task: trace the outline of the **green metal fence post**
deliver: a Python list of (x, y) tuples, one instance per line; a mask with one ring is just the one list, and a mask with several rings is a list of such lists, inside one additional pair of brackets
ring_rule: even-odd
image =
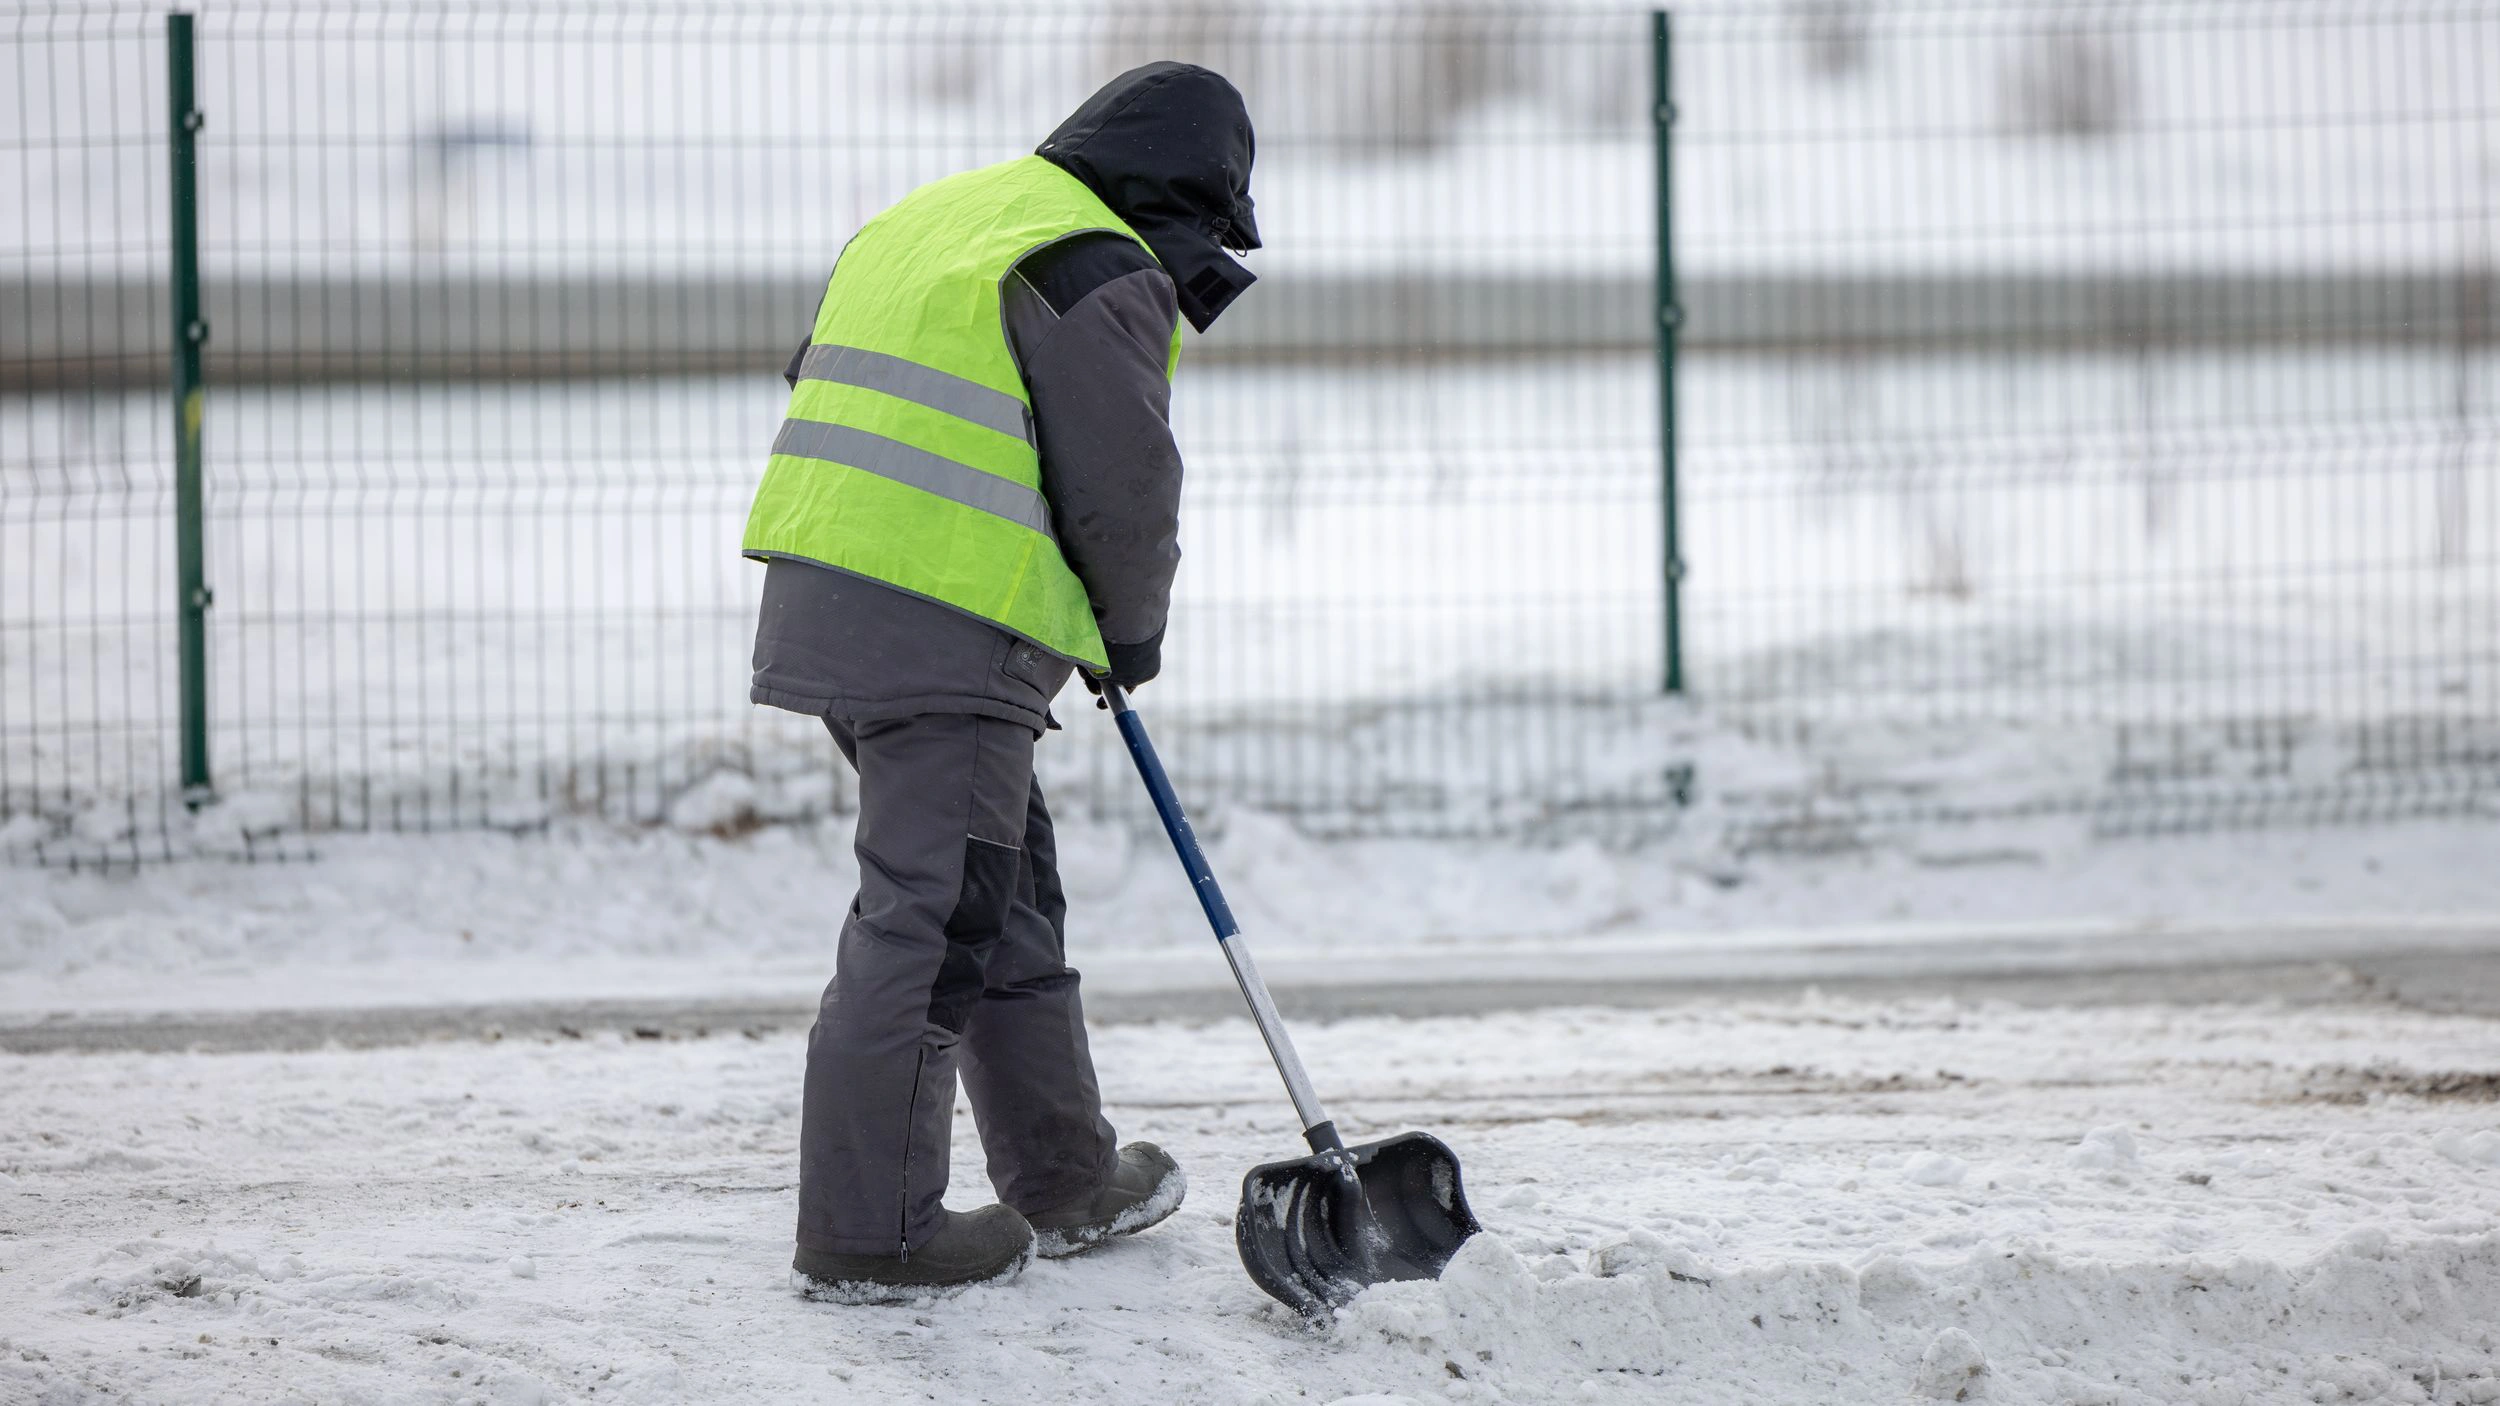
[(176, 557), (179, 595), (181, 698), (180, 764), (183, 799), (194, 808), (212, 798), (208, 745), (206, 613), (211, 601), (204, 568), (201, 435), (203, 410), (201, 350), (209, 329), (202, 315), (197, 230), (196, 135), (204, 120), (195, 105), (193, 15), (168, 14), (168, 60), (171, 130), (171, 266), (174, 434), (176, 489)]
[(1664, 691), (1681, 695), (1685, 687), (1681, 621), (1681, 585), (1686, 566), (1680, 550), (1676, 396), (1677, 350), (1683, 311), (1677, 299), (1672, 236), (1672, 133), (1676, 118), (1672, 86), (1670, 13), (1662, 10), (1652, 12), (1653, 139), (1655, 166), (1655, 241), (1657, 261), (1654, 293), (1659, 367), (1659, 399), (1662, 466), (1662, 554)]

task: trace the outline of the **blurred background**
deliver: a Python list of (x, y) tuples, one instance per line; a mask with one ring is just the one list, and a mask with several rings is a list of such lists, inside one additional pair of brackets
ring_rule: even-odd
[[(32, 7), (0, 23), (0, 829), (7, 863), (88, 868), (195, 857), (300, 858), (342, 831), (540, 830), (578, 818), (736, 833), (843, 812), (847, 787), (814, 723), (747, 704), (746, 659), (761, 571), (735, 554), (739, 528), (830, 260), (860, 222), (924, 180), (1020, 154), (1111, 74), (1154, 57), (1203, 61), (1241, 86), (1259, 123), (1260, 286), (1183, 355), (1174, 412), (1189, 465), (1183, 568), (1165, 675), (1142, 700), (1199, 804), (1286, 816), (1307, 835), (1637, 842), (1681, 830), (1731, 854), (1845, 852), (1878, 832), (2060, 815), (2102, 834), (2485, 815), (2500, 807), (2500, 8), (2451, 0), (1714, 0), (1661, 15), (1633, 6), (1107, 2), (984, 6), (205, 6), (186, 41), (151, 7)], [(1116, 821), (1142, 812), (1109, 730), (1073, 720), (1042, 752), (1058, 810)], [(205, 394), (189, 417), (172, 349), (196, 320)], [(181, 440), (196, 425), (198, 493), (187, 505)], [(177, 186), (176, 142), (196, 145), (196, 192)]]

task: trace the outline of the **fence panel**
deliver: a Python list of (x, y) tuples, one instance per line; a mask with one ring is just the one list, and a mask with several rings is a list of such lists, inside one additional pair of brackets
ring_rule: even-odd
[[(2112, 5), (1920, 4), (1705, 10), (1680, 17), (1677, 240), (1686, 278), (1685, 479), (1695, 684), (1727, 715), (1794, 741), (1875, 723), (1965, 739), (1974, 724), (2019, 724), (2022, 758), (1854, 804), (1945, 811), (2044, 803), (2140, 809), (2158, 824), (2472, 807), (2500, 791), (2500, 377), (2491, 294), (2500, 223), (2500, 10), (2441, 3), (2200, 3)], [(2061, 756), (2071, 779), (2043, 781), (2040, 756)]]
[[(1126, 65), (1178, 52), (1233, 75), (1261, 115), (1262, 288), (1185, 355), (1176, 417), (1192, 473), (1184, 569), (1165, 680), (1147, 693), (1193, 787), (1334, 827), (1483, 828), (1501, 811), (1638, 798), (1591, 763), (1594, 741), (1555, 699), (1637, 700), (1655, 671), (1653, 391), (1623, 347), (1588, 346), (1591, 286), (1553, 287), (1555, 270), (1576, 264), (1636, 282), (1651, 250), (1648, 196), (1618, 179), (1647, 159), (1638, 16), (1417, 9), (1196, 12), (1123, 5), (1099, 10), (219, 9), (201, 22), (202, 232), (211, 316), (209, 530), (218, 834), (530, 824), (571, 812), (650, 821), (721, 773), (696, 800), (791, 816), (842, 803), (820, 730), (745, 703), (745, 658), (759, 571), (734, 555), (745, 502), (782, 409), (777, 368), (805, 331), (829, 261), (859, 222), (925, 179), (1026, 152), (1087, 92)], [(83, 396), (135, 432), (152, 423), (162, 340), (136, 319), (98, 347), (84, 380), (37, 397)], [(1132, 788), (1096, 729), (1044, 752), (1068, 804), (1126, 810)], [(148, 788), (159, 770), (133, 766), (34, 807), (57, 830), (113, 787)]]
[[(2500, 40), (2488, 7), (2403, 0), (1710, 4), (1674, 15), (1673, 248), (1686, 318), (1678, 374), (1687, 707), (1658, 697), (1664, 676), (1651, 17), (1638, 9), (1428, 4), (1179, 8), (1119, 0), (1068, 8), (218, 7), (200, 21), (212, 753), (222, 802), (193, 819), (178, 804), (160, 13), (37, 10), (0, 27), (19, 96), (0, 242), (0, 852), (46, 862), (294, 852), (323, 831), (805, 816), (846, 801), (820, 732), (744, 701), (756, 569), (733, 554), (745, 503), (784, 400), (777, 375), (848, 232), (921, 180), (1023, 152), (1109, 74), (1156, 56), (1201, 59), (1236, 79), (1260, 120), (1261, 284), (1185, 355), (1174, 411), (1192, 475), (1167, 675), (1143, 696), (1191, 793), (1287, 813), (1322, 831), (1525, 834), (1670, 825), (1695, 792), (1734, 811), (1737, 844), (1814, 842), (1831, 824), (2061, 810), (2131, 826), (2469, 809), (2500, 793), (2500, 500), (2492, 294)], [(1063, 810), (1135, 805), (1108, 730), (1075, 722), (1042, 753)]]
[[(178, 765), (179, 686), (170, 364), (167, 66), (164, 17), (144, 12), (0, 14), (0, 124), (0, 386), (0, 856), (70, 857), (122, 862), (167, 857), (168, 796)], [(99, 366), (129, 348), (144, 356), (152, 384), (124, 391)]]

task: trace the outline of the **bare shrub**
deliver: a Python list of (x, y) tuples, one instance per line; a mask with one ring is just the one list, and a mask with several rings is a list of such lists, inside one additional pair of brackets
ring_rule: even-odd
[(968, 108), (983, 95), (985, 77), (997, 70), (995, 46), (969, 42), (926, 49), (913, 55), (904, 85), (912, 99), (923, 105), (954, 108)]
[(1457, 118), (1474, 107), (1521, 90), (1524, 76), (1518, 63), (1519, 33), (1525, 20), (1521, 12), (1444, 3), (1411, 11), (1411, 24), (1374, 51), (1380, 101), (1368, 107), (1372, 127), (1358, 137), (1403, 152), (1430, 150), (1444, 145)]
[(1114, 0), (1105, 8), (1097, 50), (1100, 80), (1151, 62), (1170, 60), (1201, 65), (1222, 74), (1246, 92), (1257, 86), (1272, 50), (1261, 42), (1262, 6), (1254, 0), (1220, 6), (1174, 5), (1153, 0)]
[(1820, 78), (1840, 80), (1866, 68), (1870, 46), (1871, 28), (1868, 0), (1789, 0), (1788, 11), (1808, 72)]
[(1976, 593), (1969, 529), (1959, 510), (1934, 492), (1916, 493), (1902, 505), (1914, 546), (1909, 593), (1939, 597), (1958, 602), (1968, 602)]
[(1407, 154), (1438, 149), (1449, 141), (1458, 117), (1487, 101), (1531, 88), (1536, 76), (1526, 71), (1532, 46), (1519, 43), (1532, 12), (1449, 0), (1335, 16), (1320, 35), (1264, 43), (1257, 9), (1170, 9), (1140, 0), (1118, 0), (1103, 30), (1103, 62), (1121, 67), (1163, 58), (1197, 62), (1224, 73), (1248, 93), (1276, 136), (1323, 144), (1358, 155)]
[(1544, 26), (1542, 33), (1515, 32), (1507, 41), (1495, 37), (1491, 42), (1508, 44), (1510, 69), (1503, 77), (1504, 88), (1533, 97), (1537, 104), (1560, 115), (1574, 129), (1605, 133), (1645, 130), (1649, 122), (1650, 56), (1645, 45), (1620, 43), (1613, 35), (1592, 33), (1586, 20), (1548, 17), (1522, 18), (1520, 23)]
[(1639, 114), (1648, 82), (1643, 46), (1569, 42), (1572, 21), (1524, 4), (1487, 4), (1477, 0), (1435, 0), (1333, 14), (1316, 33), (1271, 31), (1257, 2), (1222, 7), (1174, 6), (1149, 0), (1111, 0), (1095, 31), (1100, 36), (1088, 57), (1100, 78), (1151, 61), (1170, 59), (1201, 64), (1224, 74), (1250, 96), (1264, 138), (1320, 145), (1358, 156), (1411, 155), (1445, 148), (1465, 114), (1502, 99), (1530, 98), (1579, 126), (1610, 129), (1628, 125)]
[(2009, 127), (2020, 133), (2070, 139), (2096, 139), (2117, 132), (2132, 117), (2138, 94), (2134, 57), (2126, 35), (2111, 30), (2061, 24), (2035, 30), (2017, 41), (2002, 71), (1999, 87), (2001, 107)]
[(1862, 353), (1797, 357), (1784, 384), (1792, 433), (1804, 447), (1811, 473), (1807, 503), (1829, 506), (1850, 495), (1892, 486), (1888, 478), (1898, 477), (1881, 448), (1881, 421), (1874, 377)]

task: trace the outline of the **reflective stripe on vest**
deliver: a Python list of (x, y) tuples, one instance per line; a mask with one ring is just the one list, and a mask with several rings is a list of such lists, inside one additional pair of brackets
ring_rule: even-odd
[(883, 477), (1047, 534), (1051, 531), (1050, 508), (1042, 494), (1014, 481), (900, 442), (845, 426), (805, 420), (785, 420), (771, 453), (844, 465)]
[(885, 354), (848, 346), (816, 345), (807, 349), (800, 363), (799, 378), (854, 386), (882, 392), (1030, 442), (1026, 403), (950, 373)]

